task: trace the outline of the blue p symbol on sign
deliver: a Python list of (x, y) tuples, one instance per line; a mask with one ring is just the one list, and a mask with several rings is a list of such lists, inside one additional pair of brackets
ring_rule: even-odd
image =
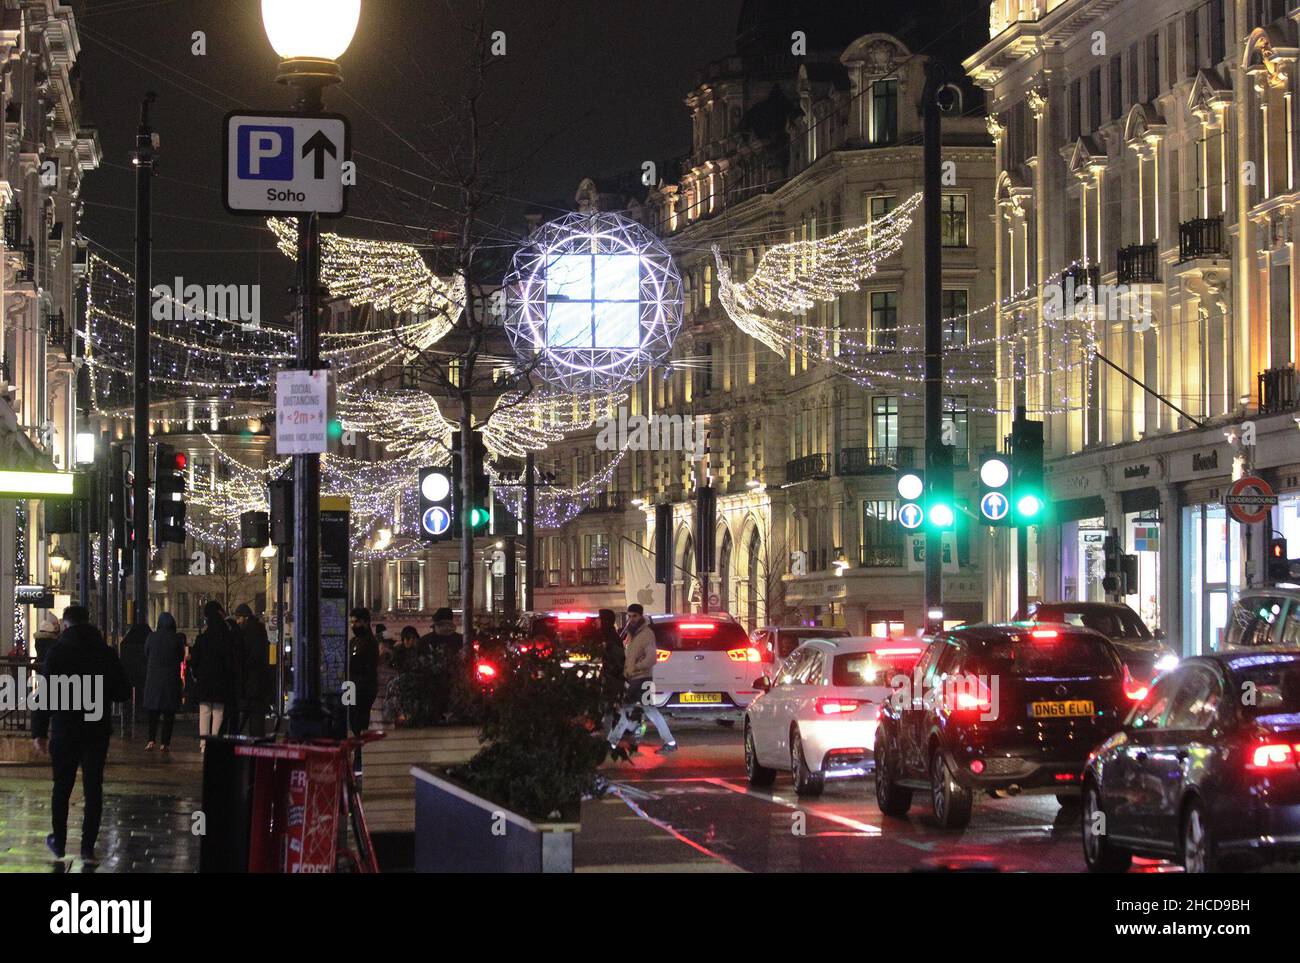
[(287, 126), (240, 125), (238, 129), (238, 177), (242, 180), (260, 180), (293, 181), (295, 162), (294, 143), (294, 128)]

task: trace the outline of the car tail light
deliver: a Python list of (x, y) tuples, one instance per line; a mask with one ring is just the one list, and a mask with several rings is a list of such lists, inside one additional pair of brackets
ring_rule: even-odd
[(710, 633), (716, 631), (717, 627), (717, 623), (713, 622), (685, 622), (678, 625), (679, 631), (703, 632)]
[(1123, 672), (1123, 690), (1126, 697), (1133, 701), (1139, 701), (1146, 698), (1149, 691), (1149, 686), (1142, 682), (1133, 679), (1127, 666), (1125, 666)]
[(872, 654), (887, 658), (891, 657), (918, 656), (922, 654), (923, 649), (919, 647), (908, 647), (904, 648), (879, 648), (874, 650)]
[(476, 677), (480, 683), (489, 683), (495, 680), (499, 673), (497, 667), (490, 663), (485, 661), (480, 661), (475, 664), (475, 673)]
[(985, 763), (981, 760), (977, 759), (971, 761), (969, 764), (969, 768), (972, 773), (977, 775), (982, 774), (985, 768)]
[(668, 661), (670, 657), (671, 653), (669, 650), (657, 650), (657, 657), (656, 661), (660, 663)]
[(754, 663), (763, 661), (762, 654), (758, 648), (752, 646), (741, 648), (731, 649), (727, 651), (728, 657), (735, 662), (749, 662)]
[(556, 616), (557, 621), (570, 622), (577, 622), (586, 621), (592, 618), (591, 613), (573, 612), (558, 612)]
[(1058, 631), (1053, 629), (1036, 629), (1031, 631), (1031, 638), (1041, 640), (1056, 640), (1059, 636)]
[(860, 708), (861, 704), (860, 700), (822, 697), (815, 700), (815, 711), (820, 715), (837, 715), (855, 712)]
[(1300, 753), (1300, 746), (1293, 747), (1287, 744), (1272, 743), (1256, 746), (1253, 751), (1247, 768), (1259, 771), (1278, 771), (1297, 768), (1297, 753)]
[(1054, 780), (1059, 783), (1066, 782), (1075, 782), (1077, 778), (1076, 774), (1072, 772), (1063, 772), (1054, 774)]

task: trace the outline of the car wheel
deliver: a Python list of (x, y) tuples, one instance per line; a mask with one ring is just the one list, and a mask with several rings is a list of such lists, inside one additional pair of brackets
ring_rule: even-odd
[(931, 764), (932, 805), (934, 818), (942, 829), (962, 829), (970, 822), (973, 797), (971, 792), (958, 784), (942, 752), (937, 750), (933, 754)]
[(889, 749), (884, 739), (878, 735), (874, 749), (875, 769), (875, 792), (878, 809), (884, 814), (893, 817), (905, 817), (912, 805), (912, 790), (898, 785), (898, 762), (895, 753)]
[(733, 719), (718, 719), (720, 720), (715, 720), (718, 725), (724, 728), (734, 728), (736, 721)]
[(749, 783), (753, 786), (764, 787), (772, 785), (776, 776), (776, 770), (759, 765), (751, 727), (746, 723), (744, 734), (745, 764)]
[(1081, 823), (1083, 851), (1088, 871), (1096, 873), (1115, 873), (1126, 872), (1132, 864), (1132, 853), (1114, 845), (1107, 834), (1105, 824), (1106, 817), (1097, 786), (1093, 783), (1088, 783), (1082, 793)]
[(1219, 871), (1219, 862), (1215, 849), (1215, 843), (1205, 809), (1199, 801), (1193, 800), (1187, 807), (1182, 820), (1181, 843), (1182, 862), (1187, 873), (1212, 873)]
[(796, 728), (791, 735), (791, 766), (794, 779), (796, 795), (804, 797), (815, 797), (820, 795), (824, 788), (824, 780), (822, 774), (812, 772), (808, 767), (800, 736)]

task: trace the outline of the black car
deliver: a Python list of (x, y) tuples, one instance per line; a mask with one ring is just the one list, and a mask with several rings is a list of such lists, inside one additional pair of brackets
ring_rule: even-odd
[(877, 804), (885, 815), (902, 816), (909, 810), (914, 790), (930, 792), (935, 818), (945, 828), (961, 828), (969, 822), (974, 794), (1056, 793), (1063, 805), (1077, 802), (1082, 772), (1091, 751), (1119, 728), (1130, 704), (1123, 692), (1124, 669), (1114, 647), (1104, 636), (1086, 629), (1015, 624), (978, 624), (945, 631), (932, 642), (915, 669), (908, 691), (899, 689), (882, 709), (875, 744)]
[(1144, 694), (1156, 676), (1177, 664), (1178, 656), (1174, 649), (1152, 633), (1139, 615), (1124, 603), (1085, 602), (1036, 602), (1029, 605), (1025, 614), (1017, 619), (1049, 624), (1062, 624), (1091, 629), (1107, 637), (1114, 645), (1130, 673), (1129, 695)]
[(1189, 872), (1214, 871), (1234, 862), (1259, 863), (1300, 857), (1300, 655), (1296, 650), (1264, 649), (1248, 652), (1226, 652), (1189, 659), (1157, 681), (1150, 694), (1137, 705), (1123, 727), (1096, 750), (1084, 773), (1082, 831), (1085, 860), (1092, 871), (1123, 871), (1135, 853), (1180, 860)]

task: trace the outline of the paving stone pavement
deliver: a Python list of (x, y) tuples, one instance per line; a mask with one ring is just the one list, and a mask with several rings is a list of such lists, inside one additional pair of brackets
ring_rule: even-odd
[(0, 873), (28, 872), (175, 873), (198, 872), (199, 838), (191, 833), (191, 814), (200, 809), (202, 764), (198, 750), (196, 717), (178, 717), (170, 755), (143, 752), (148, 733), (142, 721), (119, 728), (111, 746), (106, 770), (104, 815), (97, 845), (99, 865), (87, 865), (78, 857), (83, 806), (80, 772), (69, 815), (68, 858), (57, 862), (45, 847), (45, 837), (50, 831), (51, 775), (47, 757), (26, 765), (0, 764)]

